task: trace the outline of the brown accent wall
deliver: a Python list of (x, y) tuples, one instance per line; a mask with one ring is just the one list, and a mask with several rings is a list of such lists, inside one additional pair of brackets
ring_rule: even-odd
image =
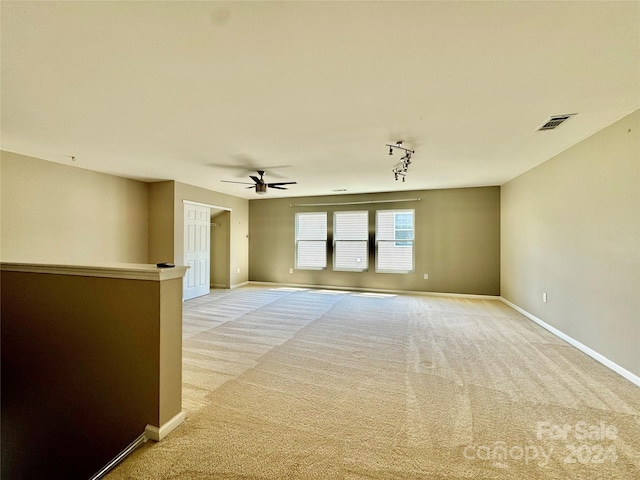
[[(640, 109), (530, 171), (502, 186), (502, 296), (532, 314), (636, 375), (640, 376)], [(547, 293), (547, 304), (542, 301), (542, 293)]]
[(144, 432), (146, 425), (158, 426), (180, 412), (181, 390), (181, 278), (159, 281), (132, 280), (2, 271), (0, 281), (1, 309), (2, 439), (2, 478), (21, 479), (89, 478)]
[[(499, 187), (454, 189), (400, 192), (359, 195), (348, 195), (256, 200), (250, 201), (250, 245), (249, 250), (250, 280), (254, 281), (365, 288), (471, 294), (500, 295), (500, 191)], [(403, 208), (415, 209), (415, 272), (407, 274), (375, 273), (375, 210)], [(370, 242), (369, 271), (365, 272), (351, 272), (333, 271), (331, 256), (333, 211), (369, 210)], [(326, 210), (329, 219), (328, 266), (326, 270), (295, 270), (291, 275), (288, 270), (295, 267), (295, 213)], [(290, 204), (354, 202), (418, 198), (422, 201), (397, 203), (377, 203), (343, 206), (290, 207)], [(429, 276), (428, 281), (422, 277), (426, 272)]]

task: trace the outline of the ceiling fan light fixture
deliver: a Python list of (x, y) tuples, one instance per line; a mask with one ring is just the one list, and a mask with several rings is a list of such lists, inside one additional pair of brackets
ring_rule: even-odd
[(263, 183), (264, 184), (257, 184), (255, 185), (255, 189), (256, 193), (262, 195), (267, 193), (267, 185)]

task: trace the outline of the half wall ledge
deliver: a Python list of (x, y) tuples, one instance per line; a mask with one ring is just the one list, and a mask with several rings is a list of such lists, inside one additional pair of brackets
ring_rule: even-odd
[(112, 278), (159, 281), (168, 280), (175, 278), (183, 278), (189, 266), (178, 266), (168, 268), (159, 268), (155, 265), (151, 264), (119, 263), (80, 265), (58, 264), (45, 264), (10, 262), (1, 262), (0, 266), (1, 271), (67, 275), (91, 277)]

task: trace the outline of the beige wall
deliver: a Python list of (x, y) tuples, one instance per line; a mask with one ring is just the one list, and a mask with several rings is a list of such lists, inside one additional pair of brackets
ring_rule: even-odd
[(148, 253), (148, 187), (145, 183), (3, 151), (0, 155), (1, 193), (1, 215), (0, 254), (3, 261), (43, 262), (56, 263), (93, 263), (118, 262), (147, 263)]
[[(8, 152), (2, 152), (0, 168), (1, 178), (1, 210), (0, 257), (1, 261), (78, 264), (183, 262), (183, 199), (233, 209), (226, 222), (227, 238), (224, 252), (216, 248), (216, 266), (212, 266), (217, 279), (226, 278), (226, 285), (238, 285), (248, 280), (248, 200), (172, 181), (147, 183), (100, 173)], [(222, 259), (225, 263), (226, 273), (219, 271)]]
[(211, 227), (211, 245), (210, 282), (212, 286), (219, 288), (229, 288), (230, 269), (229, 264), (230, 230), (231, 212), (225, 211), (215, 215), (211, 221), (217, 225)]
[(186, 200), (231, 209), (229, 224), (230, 248), (229, 263), (230, 279), (229, 277), (230, 286), (241, 284), (248, 281), (248, 220), (249, 200), (224, 194), (173, 181), (174, 185), (174, 260), (176, 264), (183, 264), (184, 225), (184, 208), (182, 203)]
[[(250, 280), (257, 281), (366, 288), (494, 295), (500, 295), (500, 187), (477, 188), (400, 192), (362, 195), (353, 195), (254, 200), (250, 201)], [(333, 211), (369, 210), (370, 241), (373, 241), (376, 209), (415, 208), (415, 272), (407, 274), (375, 273), (375, 258), (371, 247), (368, 272), (333, 272), (330, 257), (326, 271), (295, 270), (291, 275), (288, 268), (294, 268), (295, 252), (295, 213), (305, 211), (328, 211), (330, 231)], [(289, 204), (308, 203), (322, 203), (417, 198), (423, 198), (420, 202), (386, 203), (345, 206), (309, 207), (290, 207)], [(425, 272), (430, 276), (427, 280), (422, 279)]]
[(151, 425), (161, 427), (182, 411), (182, 289), (183, 284), (182, 277), (170, 280), (159, 282), (159, 317), (155, 326), (159, 331), (159, 418), (158, 423)]
[[(535, 316), (606, 357), (636, 375), (640, 373), (640, 110), (628, 116), (534, 169), (507, 183), (502, 188), (502, 296)], [(542, 301), (543, 291), (548, 294), (548, 303)]]
[(166, 262), (173, 263), (174, 249), (174, 182), (172, 181), (149, 183), (149, 247), (148, 262), (153, 263)]

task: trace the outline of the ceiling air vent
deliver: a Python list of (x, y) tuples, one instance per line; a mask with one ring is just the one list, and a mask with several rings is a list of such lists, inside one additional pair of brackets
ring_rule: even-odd
[(557, 115), (549, 118), (542, 126), (537, 129), (539, 131), (552, 130), (556, 128), (572, 117), (576, 115), (575, 113), (573, 114)]

